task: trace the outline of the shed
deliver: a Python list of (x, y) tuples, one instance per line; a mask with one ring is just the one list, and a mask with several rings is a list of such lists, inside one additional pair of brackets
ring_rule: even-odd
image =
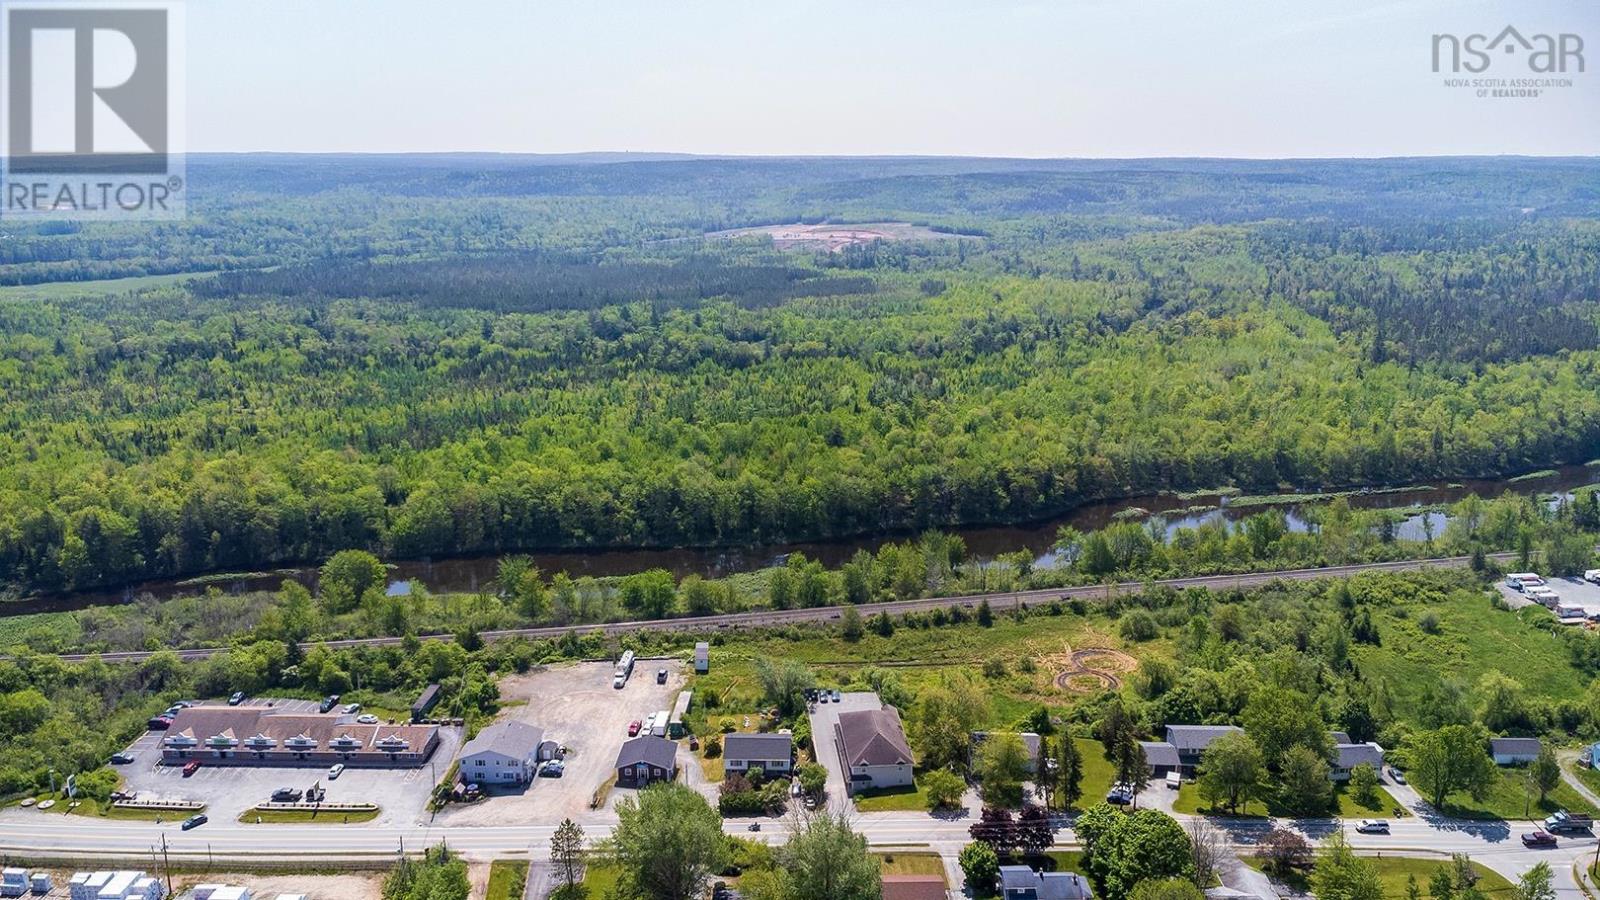
[(700, 674), (706, 674), (709, 670), (709, 644), (706, 642), (699, 642), (695, 645), (694, 654), (694, 663), (695, 671)]
[(438, 702), (440, 693), (440, 686), (435, 683), (427, 686), (416, 701), (411, 705), (411, 718), (413, 722), (419, 721), (427, 716)]
[(1490, 751), (1495, 763), (1502, 766), (1530, 763), (1537, 758), (1542, 748), (1540, 740), (1536, 738), (1524, 738), (1503, 737), (1490, 739)]

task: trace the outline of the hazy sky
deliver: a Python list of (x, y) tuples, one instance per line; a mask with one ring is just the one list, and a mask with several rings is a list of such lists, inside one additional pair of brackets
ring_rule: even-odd
[[(671, 151), (738, 154), (942, 154), (1028, 156), (1333, 156), (1600, 153), (1600, 4), (1592, 0), (1414, 0), (1407, 2), (1276, 0), (966, 0), (680, 0), (188, 0), (188, 147), (195, 151)], [(1451, 90), (1430, 70), (1433, 33), (1497, 33), (1509, 23), (1525, 34), (1577, 32), (1586, 43), (1587, 73), (1571, 73), (1574, 85), (1534, 100), (1478, 98), (1470, 88)], [(1486, 76), (1528, 76), (1522, 61), (1497, 59)]]

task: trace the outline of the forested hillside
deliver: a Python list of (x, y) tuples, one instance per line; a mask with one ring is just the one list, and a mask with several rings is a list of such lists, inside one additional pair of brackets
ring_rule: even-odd
[[(318, 560), (349, 546), (409, 557), (552, 547), (747, 543), (1041, 518), (1091, 499), (1166, 489), (1333, 487), (1503, 474), (1599, 457), (1600, 164), (1591, 161), (1167, 162), (1108, 163), (977, 160), (674, 160), (600, 163), (489, 157), (305, 158), (203, 158), (191, 163), (192, 219), (154, 226), (15, 227), (1, 255), (0, 315), (0, 579), (28, 588), (83, 588), (159, 576)], [(799, 219), (921, 222), (946, 238), (857, 246), (836, 253), (778, 252), (761, 240), (701, 241), (704, 231)], [(70, 297), (45, 282), (184, 273), (194, 279)]]

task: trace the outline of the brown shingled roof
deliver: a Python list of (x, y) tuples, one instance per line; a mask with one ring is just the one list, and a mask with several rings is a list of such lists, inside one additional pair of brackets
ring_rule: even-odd
[(838, 717), (838, 728), (847, 764), (854, 766), (865, 766), (912, 764), (913, 756), (905, 736), (898, 711), (894, 707), (886, 706), (881, 709), (841, 713)]

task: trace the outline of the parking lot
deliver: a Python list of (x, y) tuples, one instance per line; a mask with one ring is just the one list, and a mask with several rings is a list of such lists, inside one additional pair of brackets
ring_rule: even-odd
[[(586, 813), (595, 790), (614, 775), (613, 765), (632, 721), (645, 719), (660, 710), (671, 710), (678, 693), (686, 687), (682, 661), (640, 659), (623, 690), (613, 688), (611, 663), (589, 662), (561, 666), (505, 679), (499, 684), (505, 720), (520, 721), (543, 729), (545, 738), (557, 741), (567, 749), (563, 778), (536, 778), (526, 787), (498, 789), (482, 802), (448, 807), (438, 820), (453, 825), (551, 823)], [(665, 685), (655, 682), (658, 669), (669, 671)], [(683, 750), (679, 756), (679, 767), (694, 764)], [(628, 792), (619, 788), (612, 792), (612, 801)]]
[[(208, 765), (204, 760), (193, 776), (183, 777), (181, 767), (159, 765), (162, 731), (146, 732), (127, 749), (135, 757), (132, 763), (113, 767), (125, 778), (123, 790), (136, 792), (138, 800), (180, 800), (206, 803), (206, 814), (214, 821), (231, 821), (247, 810), (270, 799), (271, 791), (284, 786), (303, 790), (318, 782), (327, 791), (326, 803), (375, 803), (381, 808), (377, 822), (384, 824), (412, 824), (426, 819), (425, 806), (433, 785), (445, 772), (461, 742), (459, 728), (440, 728), (440, 741), (429, 763), (417, 768), (347, 768), (336, 780), (328, 780), (328, 765), (299, 767), (279, 766), (260, 767)], [(300, 700), (255, 700), (246, 705), (265, 705), (296, 712), (317, 712), (316, 702)]]
[[(1545, 576), (1546, 584), (1559, 596), (1561, 604), (1582, 607), (1586, 615), (1600, 614), (1600, 585), (1587, 582), (1577, 577), (1561, 577)], [(1498, 589), (1505, 598), (1512, 609), (1538, 604), (1525, 594), (1506, 585), (1503, 579), (1497, 585)]]
[(828, 771), (826, 791), (830, 806), (843, 804), (849, 796), (847, 788), (848, 780), (834, 736), (834, 730), (839, 714), (845, 712), (874, 710), (880, 708), (882, 704), (877, 694), (872, 692), (846, 692), (841, 694), (839, 702), (816, 703), (811, 705), (809, 717), (812, 731), (814, 753), (818, 760)]

